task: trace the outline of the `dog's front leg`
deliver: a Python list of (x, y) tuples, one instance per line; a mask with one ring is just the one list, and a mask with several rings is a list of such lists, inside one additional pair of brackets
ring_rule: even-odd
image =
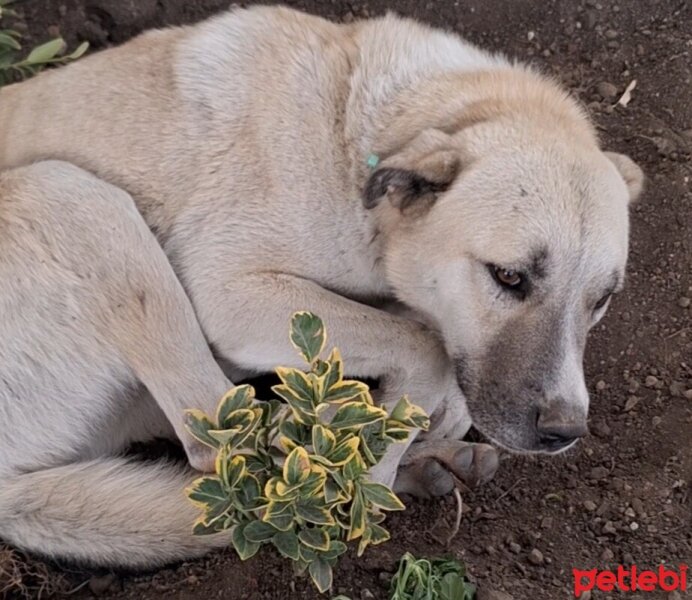
[[(340, 347), (349, 376), (378, 378), (381, 384), (380, 401), (384, 406), (392, 406), (404, 393), (431, 415), (440, 402), (461, 397), (451, 365), (437, 336), (423, 325), (356, 302), (338, 295), (311, 281), (287, 274), (265, 273), (244, 276), (214, 292), (192, 285), (193, 301), (206, 334), (222, 356), (234, 365), (261, 372), (271, 371), (276, 365), (300, 367), (304, 365), (289, 341), (288, 330), (291, 315), (298, 310), (312, 311), (324, 320), (331, 345)], [(400, 460), (408, 444), (395, 444), (373, 471), (373, 478), (389, 485), (393, 485)]]

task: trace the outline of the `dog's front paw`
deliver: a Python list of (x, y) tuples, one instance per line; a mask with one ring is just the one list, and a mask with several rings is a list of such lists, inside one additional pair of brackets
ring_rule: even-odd
[(455, 478), (469, 488), (476, 487), (491, 480), (499, 465), (499, 456), (497, 450), (489, 445), (442, 439), (444, 440), (430, 440), (412, 444), (398, 473), (395, 485), (395, 491), (425, 498), (448, 494), (456, 484)]

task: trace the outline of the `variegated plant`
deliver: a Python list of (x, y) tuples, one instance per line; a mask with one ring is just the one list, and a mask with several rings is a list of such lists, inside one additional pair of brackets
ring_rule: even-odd
[[(75, 60), (83, 55), (89, 47), (88, 42), (84, 42), (70, 54), (62, 54), (66, 45), (63, 39), (59, 37), (33, 48), (24, 58), (19, 58), (22, 48), (20, 41), (22, 36), (19, 32), (11, 29), (0, 28), (0, 86), (8, 84), (18, 80), (27, 78), (37, 73), (46, 66), (53, 64), (63, 64)], [(16, 17), (17, 13), (8, 7), (16, 0), (0, 0), (0, 23), (6, 17)]]
[(339, 351), (335, 348), (326, 360), (319, 359), (327, 340), (322, 320), (310, 313), (301, 312), (294, 315), (289, 337), (309, 366), (309, 371), (280, 367), (275, 370), (282, 383), (272, 389), (283, 400), (256, 401), (251, 385), (237, 386), (224, 396), (213, 418), (194, 410), (188, 411), (188, 429), (200, 441), (218, 450), (215, 475), (200, 477), (187, 491), (189, 497), (204, 511), (194, 526), (195, 534), (209, 534), (232, 528), (233, 545), (242, 560), (252, 557), (264, 543), (273, 544), (281, 554), (293, 560), (298, 572), (308, 571), (320, 591), (326, 591), (332, 585), (332, 566), (347, 549), (346, 542), (358, 540), (358, 556), (369, 546), (389, 540), (389, 534), (381, 525), (385, 511), (402, 510), (404, 505), (388, 487), (368, 480), (368, 470), (380, 460), (391, 443), (405, 440), (414, 428), (427, 429), (430, 419), (404, 396), (390, 413), (375, 405), (367, 385), (358, 381), (344, 379), (343, 364)]

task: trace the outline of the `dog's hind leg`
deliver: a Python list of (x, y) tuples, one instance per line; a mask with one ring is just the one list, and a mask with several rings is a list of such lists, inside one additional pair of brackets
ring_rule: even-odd
[(195, 472), (178, 464), (129, 461), (123, 458), (104, 458), (4, 478), (0, 484), (0, 535), (14, 545), (38, 553), (97, 565), (147, 568), (203, 554), (212, 549), (230, 545), (231, 534), (226, 532), (207, 536), (192, 535), (192, 525), (199, 512), (185, 497), (183, 489), (195, 478)]
[[(210, 470), (214, 453), (194, 441), (184, 427), (184, 408), (199, 408), (211, 413), (231, 385), (213, 358), (188, 299), (165, 256), (128, 194), (67, 163), (49, 161), (0, 173), (0, 307), (0, 421), (0, 475), (7, 470), (26, 472), (119, 451), (128, 440), (130, 427), (174, 430), (194, 467)], [(150, 394), (140, 393), (143, 385)]]
[(212, 453), (198, 452), (184, 432), (183, 409), (196, 406), (210, 413), (230, 384), (214, 360), (188, 300), (159, 245), (126, 193), (67, 163), (45, 162), (0, 174), (0, 442), (0, 537), (30, 551), (112, 565), (149, 566), (198, 554), (229, 541), (226, 534), (208, 539), (192, 536), (192, 526), (198, 511), (185, 497), (184, 488), (194, 477), (193, 470), (173, 465), (138, 463), (110, 456), (134, 439), (173, 432), (182, 439), (193, 467), (206, 466)]

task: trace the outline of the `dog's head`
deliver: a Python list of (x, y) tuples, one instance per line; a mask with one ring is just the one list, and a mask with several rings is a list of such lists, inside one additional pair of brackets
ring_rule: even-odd
[(523, 452), (557, 452), (568, 447), (587, 432), (588, 397), (582, 365), (587, 332), (603, 317), (611, 298), (623, 285), (628, 247), (628, 205), (642, 190), (643, 172), (625, 155), (601, 152), (587, 124), (572, 136), (548, 124), (517, 123), (517, 114), (504, 118), (501, 114), (454, 132), (428, 128), (386, 156), (372, 173), (364, 191), (364, 204), (378, 213), (385, 240), (384, 259), (389, 281), (400, 300), (427, 316), (438, 327), (456, 367), (460, 385), (466, 397), (474, 425), (495, 442), (511, 450)]

